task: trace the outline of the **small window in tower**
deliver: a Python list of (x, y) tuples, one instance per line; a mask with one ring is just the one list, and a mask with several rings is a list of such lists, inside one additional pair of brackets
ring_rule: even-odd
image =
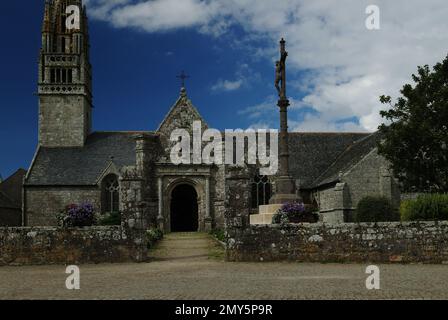
[(61, 32), (66, 32), (66, 19), (65, 15), (62, 15), (61, 20)]
[(56, 69), (56, 83), (60, 83), (61, 81), (61, 69)]
[(52, 68), (50, 72), (50, 75), (51, 83), (55, 83), (56, 78), (55, 73), (56, 75), (55, 71), (56, 70)]
[(61, 40), (61, 52), (64, 53), (66, 52), (66, 41), (65, 37), (62, 37)]
[(66, 83), (67, 81), (67, 71), (66, 69), (62, 69), (62, 83)]
[(66, 70), (68, 71), (68, 83), (72, 83), (73, 81), (73, 73), (72, 75), (73, 70), (71, 69)]

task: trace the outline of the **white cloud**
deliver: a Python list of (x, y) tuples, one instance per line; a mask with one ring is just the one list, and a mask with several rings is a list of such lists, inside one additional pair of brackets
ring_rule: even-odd
[[(268, 96), (262, 103), (252, 106), (250, 106), (239, 111), (238, 114), (243, 115), (247, 117), (252, 120), (262, 118), (264, 118), (266, 122), (271, 116), (275, 114), (276, 108), (275, 96)], [(272, 127), (273, 123), (271, 123)]]
[(234, 91), (240, 88), (243, 84), (243, 80), (241, 79), (233, 81), (228, 80), (224, 80), (220, 79), (216, 84), (212, 86), (212, 90), (215, 91)]
[(108, 21), (116, 27), (134, 27), (149, 32), (168, 31), (174, 29), (207, 25), (212, 22), (217, 13), (219, 6), (216, 2), (208, 2), (197, 0), (162, 0), (140, 1), (137, 2), (129, 0), (89, 0), (88, 4), (92, 9), (91, 15), (95, 18)]
[[(167, 31), (182, 28), (195, 28), (200, 32), (216, 36), (229, 32), (231, 25), (238, 24), (247, 32), (247, 39), (235, 39), (235, 43), (240, 42), (253, 47), (257, 55), (261, 55), (270, 62), (277, 58), (277, 40), (283, 36), (287, 39), (290, 56), (288, 62), (289, 94), (296, 97), (305, 94), (301, 103), (315, 109), (320, 116), (307, 117), (297, 128), (321, 130), (328, 128), (338, 130), (362, 128), (371, 131), (376, 129), (381, 120), (377, 113), (382, 107), (377, 98), (382, 94), (397, 96), (403, 84), (410, 81), (410, 75), (415, 72), (418, 65), (432, 65), (444, 58), (448, 51), (448, 7), (445, 0), (378, 0), (374, 3), (381, 9), (381, 31), (368, 31), (365, 26), (365, 8), (372, 3), (368, 0), (311, 1), (307, 0), (202, 0), (157, 0), (136, 2), (129, 0), (89, 0), (93, 18), (108, 20), (116, 27), (132, 27), (151, 32)], [(219, 81), (216, 88), (235, 90), (243, 85), (244, 79), (236, 77), (236, 79)], [(342, 120), (355, 116), (359, 119), (359, 124), (340, 124)], [(260, 46), (260, 40), (251, 44), (251, 40), (264, 38), (265, 46)], [(291, 121), (297, 120), (292, 113)]]
[(291, 131), (310, 132), (362, 132), (367, 130), (355, 122), (351, 121), (336, 122), (332, 119), (320, 114), (318, 115), (306, 114), (302, 122), (292, 121), (290, 123)]
[(252, 82), (258, 81), (262, 77), (259, 73), (254, 71), (250, 68), (248, 64), (244, 63), (239, 64), (238, 70), (235, 74), (235, 80), (226, 80), (220, 79), (210, 88), (214, 91), (228, 91), (226, 92), (238, 90), (244, 86), (250, 86)]

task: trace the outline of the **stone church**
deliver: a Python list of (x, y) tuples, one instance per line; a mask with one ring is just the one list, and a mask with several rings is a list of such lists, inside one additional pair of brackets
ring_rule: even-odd
[[(205, 128), (207, 124), (189, 98), (186, 90), (183, 86), (178, 97), (160, 125), (155, 131), (137, 132), (98, 132), (93, 130), (92, 117), (92, 74), (89, 59), (89, 37), (86, 10), (81, 0), (46, 0), (39, 61), (38, 86), (39, 108), (39, 142), (34, 158), (25, 178), (23, 193), (23, 224), (30, 226), (47, 226), (56, 224), (56, 214), (69, 204), (88, 202), (94, 205), (99, 214), (105, 215), (126, 210), (139, 210), (140, 218), (167, 231), (205, 231), (215, 228), (223, 228), (229, 211), (240, 219), (239, 223), (248, 224), (249, 215), (256, 213), (259, 206), (267, 204), (275, 191), (275, 177), (260, 176), (256, 166), (212, 165), (175, 165), (169, 161), (170, 135), (173, 129), (184, 128), (191, 131), (193, 121), (200, 120)], [(376, 146), (379, 136), (375, 133), (295, 133), (289, 133), (290, 173), (296, 183), (298, 192), (305, 201), (317, 207), (324, 222), (335, 223), (348, 221), (359, 200), (368, 195), (382, 195), (388, 197), (398, 206), (399, 191), (385, 159), (377, 154)], [(79, 6), (81, 14), (80, 29), (66, 30), (66, 9), (70, 4)], [(238, 199), (237, 203), (228, 200), (231, 193), (233, 199)]]

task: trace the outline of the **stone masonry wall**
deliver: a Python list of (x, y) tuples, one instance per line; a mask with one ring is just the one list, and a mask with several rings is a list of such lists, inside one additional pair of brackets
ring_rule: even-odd
[(395, 262), (404, 263), (448, 263), (448, 222), (420, 222), (418, 223), (389, 223), (367, 224), (349, 224), (329, 225), (321, 224), (256, 226), (231, 230), (228, 234), (228, 241), (227, 259), (231, 261), (276, 261), (287, 260), (303, 262), (336, 263), (391, 263)]
[(390, 164), (374, 150), (347, 173), (344, 175), (343, 180), (348, 186), (350, 196), (345, 206), (346, 208), (355, 209), (359, 201), (366, 196), (371, 195), (385, 196), (391, 200), (393, 205), (398, 208), (400, 201), (400, 191), (396, 188), (395, 181), (387, 168)]
[(30, 265), (53, 264), (75, 264), (98, 263), (110, 263), (134, 261), (133, 256), (134, 247), (121, 227), (117, 226), (111, 227), (99, 227), (63, 229), (54, 227), (0, 228), (0, 266), (9, 265)]
[(248, 170), (248, 168), (242, 168), (227, 166), (226, 170), (225, 191), (226, 198), (225, 199), (225, 227), (228, 233), (232, 233), (245, 228), (249, 225), (250, 205), (250, 180)]
[(75, 203), (76, 204), (87, 202), (93, 204), (97, 212), (101, 212), (101, 191), (98, 187), (87, 188), (77, 187), (67, 188), (25, 188), (25, 206), (26, 210), (25, 214), (26, 226), (57, 226), (56, 214), (60, 212), (68, 205)]
[(220, 165), (222, 166), (218, 166), (211, 184), (211, 200), (212, 198), (211, 208), (214, 220), (214, 224), (213, 227), (219, 229), (224, 229), (225, 225), (225, 208), (226, 192), (226, 188), (225, 165)]
[(397, 184), (391, 173), (388, 169), (388, 162), (378, 154), (375, 149), (353, 167), (341, 176), (341, 182), (328, 188), (315, 191), (313, 196), (317, 199), (324, 223), (332, 223), (351, 222), (353, 218), (353, 212), (356, 208), (360, 200), (367, 196), (384, 196), (390, 199), (394, 207), (398, 208), (400, 204), (400, 192)]
[(49, 147), (79, 147), (83, 146), (87, 137), (90, 132), (90, 124), (91, 120), (90, 111), (91, 107), (86, 97), (80, 96), (48, 95), (39, 97), (39, 142), (42, 146)]

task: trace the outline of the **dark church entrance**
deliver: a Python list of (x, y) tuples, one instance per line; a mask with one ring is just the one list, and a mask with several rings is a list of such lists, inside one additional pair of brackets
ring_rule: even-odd
[(171, 232), (198, 232), (198, 196), (195, 188), (186, 184), (177, 186), (172, 192), (171, 197)]

